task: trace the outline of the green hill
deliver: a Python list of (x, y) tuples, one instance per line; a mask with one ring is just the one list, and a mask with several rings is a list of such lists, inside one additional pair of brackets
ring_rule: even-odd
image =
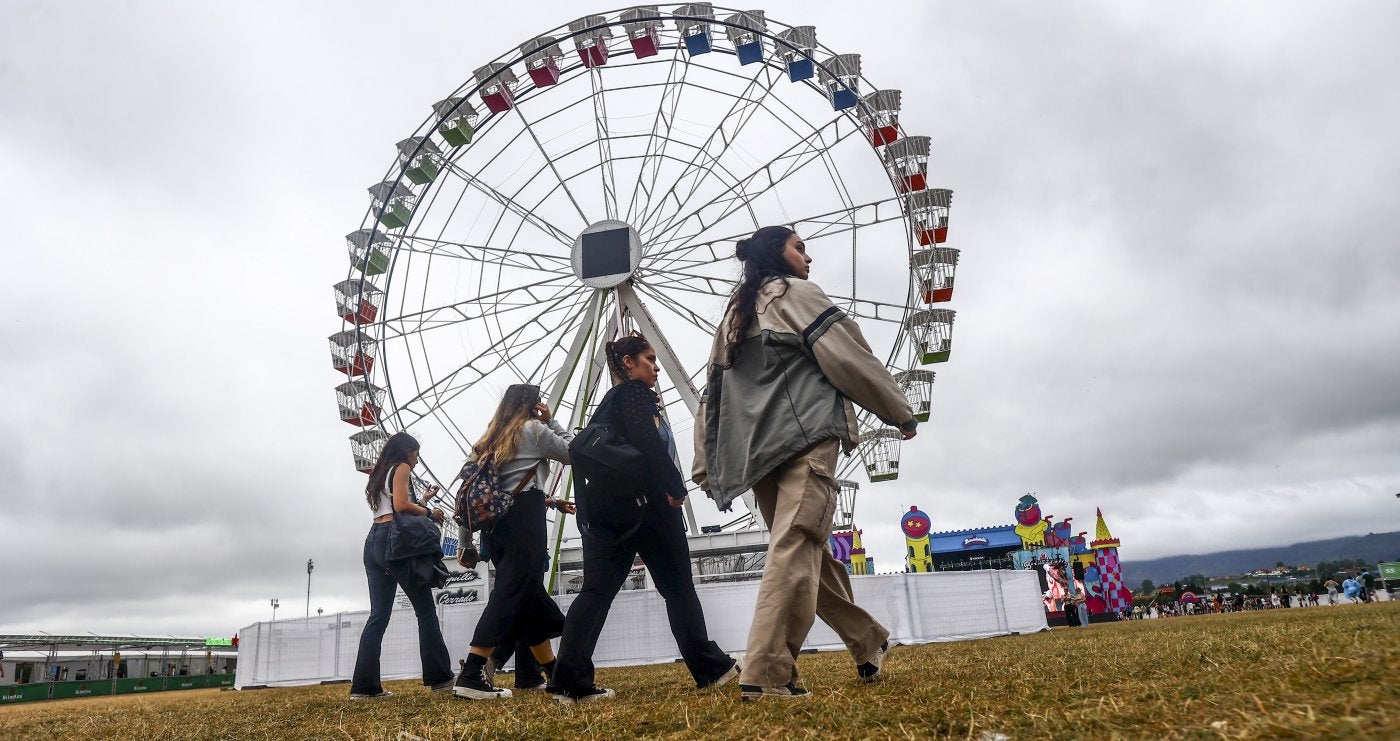
[(1400, 531), (1339, 538), (1274, 547), (1226, 551), (1199, 555), (1181, 555), (1148, 560), (1123, 562), (1125, 584), (1135, 590), (1144, 578), (1159, 584), (1169, 583), (1176, 579), (1193, 574), (1203, 574), (1209, 577), (1232, 576), (1263, 568), (1272, 568), (1278, 561), (1293, 566), (1303, 565), (1311, 567), (1322, 561), (1362, 558), (1372, 563), (1383, 561), (1400, 561)]

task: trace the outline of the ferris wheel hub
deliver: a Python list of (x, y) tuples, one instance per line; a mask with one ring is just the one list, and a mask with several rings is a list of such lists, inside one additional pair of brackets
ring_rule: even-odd
[(637, 269), (642, 257), (642, 243), (637, 231), (625, 222), (613, 219), (608, 219), (593, 223), (583, 230), (573, 244), (572, 253), (572, 266), (574, 273), (583, 284), (594, 288), (603, 289), (615, 287), (629, 280)]

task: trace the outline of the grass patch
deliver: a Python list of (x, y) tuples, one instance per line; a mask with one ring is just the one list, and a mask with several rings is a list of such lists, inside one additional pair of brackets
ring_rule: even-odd
[(355, 739), (572, 738), (928, 738), (1155, 738), (1400, 737), (1400, 602), (1119, 623), (978, 641), (896, 648), (887, 663), (888, 680), (875, 686), (856, 683), (852, 663), (843, 651), (802, 656), (800, 666), (813, 698), (802, 702), (740, 703), (735, 685), (714, 691), (696, 691), (682, 665), (667, 665), (601, 670), (598, 681), (618, 691), (618, 700), (576, 708), (557, 707), (541, 692), (522, 692), (507, 701), (469, 702), (432, 695), (417, 682), (388, 682), (393, 699), (350, 703), (347, 684), (235, 692), (196, 690), (139, 696), (55, 701), (0, 707), (0, 738), (351, 738)]

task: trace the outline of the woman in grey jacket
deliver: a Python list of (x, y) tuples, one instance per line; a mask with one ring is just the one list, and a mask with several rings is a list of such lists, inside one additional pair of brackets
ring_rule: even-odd
[[(493, 687), (494, 663), (489, 660), (495, 647), (513, 645), (518, 639), (529, 645), (531, 654), (548, 673), (553, 671), (555, 660), (550, 640), (562, 634), (564, 616), (543, 585), (547, 547), (544, 511), (548, 506), (570, 514), (575, 510), (571, 503), (545, 498), (541, 487), (548, 476), (551, 460), (569, 464), (568, 444), (573, 436), (552, 419), (548, 406), (542, 403), (538, 386), (519, 384), (508, 387), (484, 436), (474, 445), (474, 460), (493, 460), (501, 489), (512, 491), (524, 485), (506, 513), (481, 536), (496, 570), (495, 582), (472, 636), (468, 657), (453, 690), (454, 695), (468, 699), (510, 698), (511, 690)], [(466, 532), (460, 542), (468, 543)]]
[(882, 362), (873, 355), (859, 328), (808, 277), (811, 260), (800, 237), (790, 229), (770, 225), (738, 243), (736, 253), (744, 272), (711, 347), (706, 392), (697, 418), (693, 479), (726, 511), (734, 498), (751, 488), (771, 536), (740, 680), (741, 699), (802, 698), (808, 693), (798, 685), (797, 656), (816, 616), (822, 618), (842, 639), (853, 656), (861, 681), (879, 680), (889, 632), (853, 602), (847, 571), (827, 551), (838, 489), (834, 475), (839, 449), (850, 453), (859, 442), (853, 401), (912, 438), (918, 427), (910, 404)]

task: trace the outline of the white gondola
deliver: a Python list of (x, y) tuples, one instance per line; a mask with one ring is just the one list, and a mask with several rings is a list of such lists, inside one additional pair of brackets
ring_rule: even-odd
[(959, 254), (957, 249), (940, 247), (931, 249), (923, 249), (915, 251), (911, 260), (913, 270), (921, 287), (924, 303), (943, 303), (952, 300), (955, 275)]
[(378, 219), (386, 228), (395, 229), (405, 227), (411, 221), (416, 202), (416, 197), (407, 184), (393, 181), (385, 181), (370, 187), (368, 191), (371, 196), (374, 210), (379, 214)]
[(347, 244), (352, 268), (360, 271), (367, 276), (382, 274), (388, 269), (389, 260), (388, 253), (393, 243), (392, 237), (371, 229), (360, 229), (346, 235)]
[(602, 15), (587, 15), (568, 24), (574, 39), (575, 47), (584, 66), (591, 68), (606, 64), (609, 52), (608, 41), (611, 36), (611, 28), (606, 25), (606, 18)]
[(815, 28), (811, 26), (795, 26), (779, 32), (776, 37), (779, 43), (775, 43), (775, 51), (783, 58), (790, 81), (795, 82), (812, 78), (815, 73), (814, 53), (817, 45)]
[(828, 58), (823, 63), (819, 76), (820, 83), (825, 89), (834, 110), (843, 110), (856, 106), (859, 101), (859, 84), (861, 67), (860, 54), (839, 54)]
[(410, 137), (397, 143), (400, 164), (405, 168), (405, 175), (415, 184), (423, 185), (432, 182), (440, 171), (442, 160), (442, 150), (432, 140), (421, 137)]
[(898, 117), (901, 106), (901, 90), (876, 90), (862, 98), (863, 105), (857, 112), (873, 146), (886, 146), (899, 138)]
[(763, 10), (752, 10), (733, 14), (727, 18), (726, 22), (733, 25), (726, 26), (726, 35), (732, 44), (741, 65), (761, 63), (765, 57), (763, 40), (767, 27)]
[(356, 470), (368, 474), (374, 467), (389, 436), (376, 428), (358, 432), (350, 436), (352, 455)]
[(514, 106), (515, 90), (518, 80), (512, 69), (503, 63), (493, 62), (475, 70), (474, 75), (475, 80), (480, 87), (479, 93), (484, 104), (491, 112), (498, 113), (509, 110)]
[(683, 40), (689, 55), (694, 56), (712, 51), (713, 41), (709, 23), (715, 20), (712, 3), (702, 2), (677, 6), (674, 12), (676, 27)]
[(349, 376), (366, 376), (372, 371), (377, 349), (376, 341), (355, 328), (334, 334), (328, 338), (333, 362), (333, 367)]
[(524, 57), (527, 71), (536, 87), (547, 87), (558, 83), (560, 75), (559, 61), (563, 56), (563, 51), (553, 36), (541, 36), (520, 45), (519, 50)]
[(945, 242), (948, 234), (948, 222), (952, 191), (948, 189), (928, 189), (906, 194), (906, 205), (914, 232), (920, 244), (926, 246)]
[(660, 32), (661, 23), (657, 5), (631, 7), (622, 11), (619, 18), (624, 21), (624, 28), (636, 58), (644, 58), (656, 55), (660, 50)]
[(854, 507), (860, 486), (858, 482), (845, 479), (837, 480), (838, 490), (838, 497), (837, 506), (833, 520), (833, 531), (848, 530), (853, 526)]
[(365, 427), (377, 424), (382, 413), (385, 394), (385, 389), (363, 380), (352, 380), (337, 386), (335, 390), (341, 420), (356, 426)]
[(905, 322), (905, 328), (911, 338), (916, 358), (920, 364), (928, 364), (946, 362), (950, 357), (952, 327), (956, 311), (948, 309), (927, 309), (914, 312)]
[(903, 436), (899, 431), (891, 428), (883, 428), (865, 432), (861, 434), (858, 450), (871, 483), (897, 479), (899, 471), (900, 448)]
[(463, 97), (452, 97), (434, 104), (434, 111), (438, 118), (437, 131), (443, 138), (446, 143), (454, 147), (469, 144), (474, 136), (476, 123), (479, 117), (477, 110)]
[(930, 153), (930, 138), (926, 136), (910, 136), (892, 142), (885, 148), (886, 164), (897, 183), (901, 194), (922, 191), (927, 187), (927, 163)]
[(927, 422), (931, 415), (931, 403), (932, 389), (936, 375), (934, 371), (919, 369), (896, 372), (894, 378), (904, 392), (914, 412), (915, 418), (921, 422)]
[(354, 324), (369, 324), (375, 321), (383, 302), (383, 292), (368, 280), (352, 278), (333, 285), (337, 313), (344, 321)]

